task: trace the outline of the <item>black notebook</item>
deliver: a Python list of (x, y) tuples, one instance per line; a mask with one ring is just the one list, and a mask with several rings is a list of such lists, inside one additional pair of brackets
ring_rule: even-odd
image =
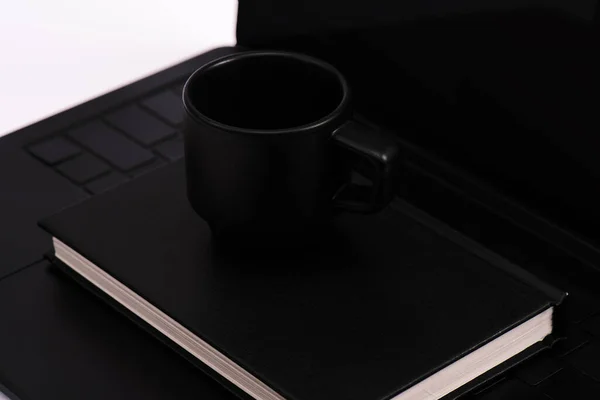
[(63, 211), (40, 224), (53, 235), (56, 261), (70, 274), (240, 396), (262, 400), (414, 400), (452, 398), (547, 346), (552, 340), (554, 308), (564, 295), (522, 269), (463, 237), (399, 198), (378, 215), (341, 214), (335, 217), (327, 244), (308, 250), (244, 258), (216, 251), (207, 225), (192, 210), (186, 199), (184, 168), (182, 161)]

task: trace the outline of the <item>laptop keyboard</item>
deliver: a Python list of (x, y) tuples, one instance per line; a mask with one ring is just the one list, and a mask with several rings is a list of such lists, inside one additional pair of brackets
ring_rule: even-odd
[[(179, 97), (184, 83), (177, 83), (170, 87), (108, 112), (101, 116), (29, 145), (25, 148), (30, 154), (92, 195), (101, 193), (161, 166), (183, 157), (183, 143), (180, 131), (183, 115)], [(560, 341), (550, 350), (542, 353), (525, 362), (476, 392), (465, 397), (470, 399), (487, 400), (549, 400), (571, 400), (600, 398), (600, 296), (568, 282), (567, 287), (556, 284), (562, 289), (569, 290), (569, 299), (562, 306), (568, 321), (565, 328), (566, 339)], [(539, 275), (555, 285), (549, 276)]]
[(130, 104), (126, 104), (97, 118), (73, 127), (66, 131), (27, 146), (27, 151), (65, 177), (91, 194), (98, 194), (165, 164), (183, 157), (183, 144), (180, 128), (183, 116), (179, 95), (183, 85), (178, 84)]

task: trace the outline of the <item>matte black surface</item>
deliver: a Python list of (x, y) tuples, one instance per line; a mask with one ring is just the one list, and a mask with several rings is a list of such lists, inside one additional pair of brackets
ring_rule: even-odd
[(479, 400), (549, 400), (549, 398), (543, 394), (537, 391), (516, 379), (506, 379), (496, 385), (490, 390), (475, 398)]
[[(475, 0), (433, 1), (406, 0), (401, 2), (390, 0), (357, 1), (335, 0), (320, 1), (316, 0), (292, 0), (277, 6), (265, 0), (259, 1), (241, 0), (238, 12), (237, 38), (240, 44), (254, 46), (299, 36), (313, 36), (344, 32), (358, 28), (376, 28), (394, 26), (414, 27), (415, 23), (432, 21), (438, 24), (448, 19), (457, 19), (463, 16), (473, 16), (482, 18), (486, 15), (493, 15), (515, 13), (521, 10), (528, 11), (532, 9), (536, 11), (552, 10), (569, 17), (573, 20), (591, 24), (595, 16), (595, 0), (534, 0), (526, 2), (510, 0), (493, 0), (482, 2)], [(444, 65), (437, 74), (443, 75), (454, 71), (453, 64), (459, 60), (447, 59), (449, 65)], [(423, 49), (423, 53), (428, 53), (431, 49)], [(436, 58), (445, 54), (433, 54)], [(444, 39), (440, 33), (440, 39)]]
[(566, 360), (577, 369), (590, 376), (595, 380), (600, 382), (600, 345), (596, 343), (591, 343), (583, 346), (566, 356)]
[(105, 119), (132, 138), (144, 145), (148, 146), (167, 138), (175, 133), (175, 129), (150, 114), (139, 106), (134, 105), (130, 105), (108, 115)]
[(600, 310), (600, 302), (597, 301), (595, 294), (588, 289), (583, 288), (578, 285), (572, 285), (569, 289), (569, 291), (572, 295), (568, 302), (565, 302), (565, 306), (567, 317), (570, 322), (578, 323), (590, 317)]
[(107, 164), (96, 157), (89, 154), (83, 154), (63, 163), (57, 167), (57, 170), (77, 184), (83, 184), (109, 171), (109, 167)]
[(555, 343), (551, 350), (551, 354), (556, 357), (563, 357), (568, 354), (582, 346), (592, 340), (592, 336), (586, 332), (581, 330), (580, 326), (569, 325), (563, 332), (564, 337), (559, 342)]
[(163, 142), (155, 148), (158, 153), (170, 160), (174, 161), (183, 157), (184, 155), (184, 145), (182, 140), (171, 140)]
[(144, 164), (143, 166), (137, 168), (129, 173), (133, 178), (138, 177), (150, 172), (165, 165), (165, 161), (162, 160), (157, 158), (157, 159), (148, 164)]
[(125, 171), (130, 170), (154, 159), (153, 154), (138, 145), (101, 121), (94, 121), (73, 129), (69, 133), (69, 137), (81, 144), (85, 146), (91, 151), (103, 158), (120, 169)]
[(597, 337), (600, 337), (600, 314), (597, 314), (586, 322), (583, 327), (584, 330), (592, 334)]
[[(595, 176), (585, 170), (596, 160), (597, 106), (586, 106), (597, 101), (587, 91), (596, 92), (597, 61), (584, 55), (596, 55), (597, 42), (585, 39), (591, 34), (586, 26), (596, 1), (565, 1), (551, 4), (583, 19), (566, 19), (544, 12), (478, 15), (472, 11), (493, 5), (489, 3), (445, 2), (444, 7), (465, 5), (471, 18), (432, 19), (396, 29), (380, 28), (391, 19), (417, 19), (410, 6), (436, 8), (422, 2), (366, 2), (337, 6), (335, 2), (285, 2), (286, 6), (263, 2), (241, 1), (242, 43), (255, 46), (282, 47), (308, 52), (337, 63), (366, 97), (358, 109), (374, 119), (392, 125), (401, 137), (410, 138), (460, 164), (521, 199), (525, 198), (532, 210), (566, 217), (565, 209), (580, 215), (578, 225), (588, 225), (588, 232), (597, 232), (595, 185), (586, 183)], [(0, 139), (0, 272), (18, 268), (12, 261), (36, 259), (49, 242), (32, 221), (64, 206), (83, 194), (54, 171), (19, 153), (22, 146), (34, 144), (75, 124), (137, 99), (162, 91), (175, 80), (181, 80), (211, 57), (203, 55), (139, 82)], [(588, 293), (572, 292), (567, 314), (571, 321), (584, 321), (565, 332), (569, 338), (556, 344), (552, 352), (568, 352), (596, 339), (585, 331), (587, 317), (598, 310), (598, 280), (586, 273), (585, 267), (556, 251), (558, 246), (589, 265), (598, 265), (597, 250), (523, 209), (521, 205), (484, 188), (480, 182), (451, 189), (469, 193), (550, 242), (553, 246), (533, 244), (530, 237), (503, 222), (472, 210), (482, 208), (477, 202), (461, 203), (444, 196), (436, 182), (423, 196), (431, 198), (421, 203), (454, 226), (563, 288), (575, 282), (588, 287)], [(556, 399), (592, 399), (598, 397), (598, 385), (587, 375), (565, 369), (539, 385)], [(323, 41), (303, 40), (275, 44), (274, 38), (300, 29), (313, 29), (316, 21), (328, 27)], [(380, 27), (329, 40), (330, 27), (348, 23), (355, 27), (366, 21)], [(444, 183), (455, 183), (465, 176), (462, 172), (452, 175), (447, 166), (435, 170)], [(0, 357), (1, 381), (14, 377), (8, 361)], [(25, 389), (32, 376), (20, 376), (15, 380)], [(585, 167), (564, 159), (566, 149), (570, 158), (587, 162)], [(50, 372), (61, 371), (59, 360), (48, 364)], [(548, 132), (560, 144), (554, 145), (541, 131)], [(391, 13), (385, 4), (405, 10)], [(38, 398), (53, 398), (51, 389)], [(28, 359), (31, 364), (40, 363), (37, 355)], [(532, 166), (538, 168), (523, 177), (523, 172)], [(90, 380), (90, 387), (103, 384), (98, 380)], [(512, 123), (516, 116), (527, 122)], [(52, 314), (59, 326), (60, 314)], [(219, 49), (221, 55), (235, 50)], [(502, 7), (511, 8), (513, 4), (503, 2)], [(172, 93), (180, 97), (181, 87)], [(531, 133), (534, 139), (523, 142)]]
[(18, 269), (41, 259), (43, 254), (51, 249), (51, 243), (48, 235), (37, 227), (37, 220), (87, 197), (86, 193), (18, 147), (11, 146), (5, 137), (0, 142), (0, 278)]
[(95, 180), (86, 185), (86, 188), (94, 194), (98, 194), (117, 186), (127, 181), (127, 177), (122, 174), (118, 172), (110, 172), (110, 173)]
[[(0, 138), (0, 278), (39, 259), (51, 248), (50, 238), (36, 226), (36, 221), (71, 204), (87, 197), (85, 190), (76, 186), (54, 169), (43, 166), (44, 162), (55, 163), (52, 167), (59, 167), (61, 163), (69, 160), (66, 155), (72, 156), (72, 148), (54, 135), (65, 135), (74, 124), (97, 118), (102, 114), (125, 102), (133, 102), (151, 92), (169, 85), (173, 86), (184, 81), (196, 68), (217, 57), (241, 50), (230, 47), (216, 49), (184, 62), (173, 67), (110, 93)], [(96, 140), (112, 146), (120, 144), (111, 141), (109, 137), (103, 138), (104, 130), (95, 131)], [(124, 148), (115, 148), (115, 152), (124, 153), (124, 161), (130, 164), (130, 156), (136, 156), (137, 150), (129, 153), (126, 144)], [(32, 156), (37, 148), (37, 155)], [(83, 153), (90, 153), (85, 148)]]
[[(64, 158), (62, 147), (63, 141), (53, 142), (57, 135), (62, 138), (73, 125), (100, 118), (102, 114), (128, 103), (133, 103), (157, 91), (182, 84), (191, 72), (211, 59), (238, 51), (232, 47), (216, 49), (193, 58), (139, 81), (0, 138), (0, 277), (3, 288), (12, 288), (10, 292), (31, 296), (28, 286), (21, 286), (17, 271), (40, 260), (51, 248), (51, 238), (37, 226), (36, 221), (88, 196), (83, 187), (78, 187), (56, 171), (56, 167), (71, 158)], [(34, 392), (30, 385), (42, 379), (51, 379), (54, 373), (60, 374), (62, 370), (62, 358), (85, 357), (86, 352), (94, 352), (94, 346), (78, 346), (77, 351), (61, 355), (61, 346), (56, 346), (43, 340), (46, 331), (35, 331), (36, 318), (46, 318), (51, 321), (55, 336), (60, 335), (70, 328), (59, 309), (49, 310), (41, 306), (39, 317), (34, 308), (25, 312), (32, 318), (25, 318), (20, 309), (12, 307), (12, 299), (2, 301), (0, 317), (0, 336), (4, 331), (4, 318), (10, 315), (21, 322), (18, 329), (43, 350), (38, 353), (10, 354), (20, 357), (27, 365), (42, 364), (48, 367), (42, 376), (18, 373), (18, 369), (11, 367), (18, 359), (2, 355), (0, 359), (0, 390), (12, 398), (29, 399), (63, 398), (68, 382), (77, 381), (79, 369), (72, 368), (69, 375), (56, 380), (66, 387), (45, 385), (46, 393)], [(88, 389), (110, 384), (103, 379), (102, 369), (108, 366), (91, 362), (87, 365), (101, 373), (87, 375)], [(51, 140), (50, 148), (34, 156), (32, 148)], [(138, 381), (129, 383), (140, 386), (152, 385), (157, 382)], [(222, 399), (218, 394), (212, 395), (205, 393), (207, 399)], [(117, 398), (130, 392), (113, 393)], [(58, 162), (50, 167), (43, 163), (54, 161)], [(54, 358), (44, 357), (44, 354), (60, 355)], [(90, 398), (87, 394), (74, 398)], [(119, 379), (126, 380), (127, 372)], [(90, 152), (86, 149), (81, 149), (85, 154)], [(88, 297), (86, 292), (82, 305)], [(42, 161), (42, 154), (48, 159)]]
[(305, 253), (269, 254), (262, 258), (243, 260), (224, 256), (211, 246), (211, 236), (206, 223), (196, 216), (186, 201), (183, 164), (179, 162), (144, 178), (100, 196), (51, 218), (43, 223), (51, 232), (250, 371), (291, 399), (382, 399), (411, 385), (458, 357), (549, 306), (554, 300), (515, 277), (522, 274), (517, 267), (502, 267), (483, 253), (477, 255), (443, 236), (404, 213), (389, 208), (373, 216), (345, 214), (338, 217), (326, 245)]
[(128, 320), (62, 274), (54, 270), (44, 261), (30, 267), (7, 279), (0, 281), (0, 317), (3, 325), (0, 331), (0, 382), (22, 400), (37, 399), (76, 400), (91, 399), (174, 399), (193, 398), (207, 400), (232, 400), (236, 398), (154, 338), (139, 329)]
[(600, 383), (596, 382), (586, 375), (578, 371), (571, 368), (565, 368), (540, 385), (540, 389), (551, 398), (555, 400), (588, 400), (597, 396), (600, 391)]
[(257, 130), (261, 132), (292, 129), (312, 125), (325, 119), (337, 109), (346, 99), (348, 89), (344, 87), (337, 72), (327, 65), (315, 60), (287, 53), (263, 52), (249, 52), (228, 57), (227, 60), (219, 60), (201, 68), (203, 72), (196, 72), (186, 84), (188, 87), (184, 91), (185, 106), (188, 112), (233, 128), (248, 130)]
[(142, 102), (143, 106), (157, 114), (157, 115), (173, 125), (180, 124), (183, 120), (184, 113), (182, 104), (181, 103), (181, 97), (177, 96), (173, 91), (165, 90), (148, 98)]
[[(515, 199), (520, 205), (585, 238), (599, 248), (600, 163), (597, 156), (599, 121), (596, 110), (600, 109), (600, 66), (597, 54), (600, 23), (597, 0), (478, 1), (474, 0), (428, 1), (411, 0), (339, 1), (295, 0), (274, 7), (271, 1), (240, 1), (237, 42), (245, 46), (305, 52), (329, 61), (344, 73), (355, 91), (356, 109), (370, 119), (394, 130), (401, 137), (467, 170), (486, 184), (501, 190), (504, 195), (491, 200), (500, 203), (504, 196)], [(573, 242), (573, 234), (556, 238), (556, 227), (535, 223), (535, 230), (554, 237), (554, 242)], [(590, 252), (588, 246), (579, 246), (572, 254)], [(597, 251), (591, 264), (600, 265)]]
[(547, 354), (542, 354), (522, 364), (515, 374), (520, 379), (530, 385), (535, 386), (562, 369), (562, 364)]
[(36, 144), (29, 147), (29, 151), (44, 162), (52, 165), (77, 155), (81, 152), (81, 149), (72, 143), (61, 137), (55, 137)]
[[(590, 273), (578, 259), (592, 266), (596, 265), (595, 250), (576, 237), (565, 233), (484, 184), (459, 170), (416, 151), (415, 147), (407, 147), (405, 172), (424, 181), (419, 184), (405, 176), (406, 183), (411, 189), (405, 194), (421, 206), (453, 226), (560, 287), (569, 290), (570, 294), (565, 313), (568, 320), (582, 322), (575, 324), (571, 322), (565, 331), (568, 338), (555, 344), (551, 352), (557, 359), (597, 339), (585, 330), (589, 316), (598, 310), (599, 299), (597, 293), (600, 282), (596, 273)], [(43, 168), (42, 164), (28, 154), (22, 155), (22, 148), (30, 148), (58, 133), (63, 135), (72, 124), (86, 120), (98, 118), (100, 114), (114, 110), (115, 106), (143, 101), (147, 95), (172, 86), (174, 95), (181, 96), (182, 81), (196, 68), (214, 57), (236, 51), (231, 48), (222, 48), (175, 66), (158, 74), (40, 122), (0, 139), (0, 169), (1, 183), (0, 200), (3, 241), (0, 240), (0, 252), (4, 257), (0, 270), (13, 272), (25, 265), (15, 265), (11, 260), (30, 260), (49, 249), (50, 243), (46, 235), (35, 227), (33, 220), (70, 204), (74, 199), (85, 195), (50, 168)], [(589, 399), (598, 397), (598, 386), (590, 376), (573, 370), (571, 364), (561, 361), (569, 370), (563, 369), (526, 393), (552, 392), (554, 398), (575, 399)], [(11, 360), (0, 358), (0, 366), (3, 372), (0, 383), (12, 382), (25, 389), (31, 381), (32, 375), (15, 375), (10, 367)], [(417, 115), (420, 123), (433, 120), (419, 115), (418, 99), (408, 94), (410, 87), (402, 85), (402, 92), (406, 92), (410, 102), (390, 109), (390, 114), (396, 117), (399, 109), (405, 109), (407, 115)], [(398, 76), (398, 68), (385, 69), (386, 63), (380, 62), (382, 70), (371, 77)], [(352, 57), (347, 65), (364, 68), (360, 57)], [(49, 364), (51, 372), (60, 371), (61, 365), (59, 360)], [(371, 97), (369, 103), (384, 110), (377, 97)], [(354, 55), (359, 41), (355, 40), (347, 50)], [(57, 327), (63, 322), (60, 312), (53, 315)], [(564, 32), (557, 31), (562, 41), (570, 45)], [(403, 52), (414, 51), (417, 47), (411, 48), (403, 42)], [(39, 397), (45, 399), (54, 395), (52, 389)], [(425, 47), (432, 49), (441, 42), (437, 36), (435, 42)], [(36, 354), (27, 361), (34, 364), (40, 361)], [(507, 217), (525, 229), (528, 233), (508, 222)], [(104, 385), (100, 375), (93, 384)], [(519, 32), (519, 40), (526, 37), (525, 32)], [(512, 23), (505, 25), (515, 29), (519, 27)], [(549, 242), (542, 242), (534, 236), (542, 237)], [(403, 135), (412, 133), (398, 128)], [(426, 60), (422, 53), (416, 60)], [(19, 282), (13, 277), (5, 278), (13, 282)], [(579, 288), (574, 291), (569, 288), (575, 284)], [(322, 57), (335, 53), (328, 50)], [(571, 255), (567, 257), (557, 246)], [(396, 96), (391, 104), (402, 99)], [(468, 39), (453, 43), (468, 43)], [(449, 119), (437, 118), (444, 123)], [(434, 173), (437, 179), (429, 180)], [(428, 70), (420, 67), (421, 73)], [(428, 56), (437, 54), (429, 51)], [(444, 36), (450, 38), (447, 30)]]
[[(320, 60), (297, 53), (262, 51), (235, 54), (209, 63), (196, 71), (186, 82), (183, 99), (186, 116), (183, 130), (185, 143), (188, 198), (196, 212), (205, 219), (220, 242), (250, 249), (294, 247), (314, 238), (327, 225), (335, 207), (364, 212), (378, 211), (389, 203), (393, 192), (394, 174), (399, 165), (398, 148), (391, 133), (374, 129), (352, 121), (351, 94), (344, 77), (332, 66)], [(357, 188), (350, 183), (351, 167), (366, 165), (361, 171), (373, 180), (373, 186)]]

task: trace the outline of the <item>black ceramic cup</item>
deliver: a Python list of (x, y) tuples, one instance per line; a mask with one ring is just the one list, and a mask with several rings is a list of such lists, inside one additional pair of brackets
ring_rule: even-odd
[[(389, 133), (368, 127), (352, 119), (350, 88), (340, 72), (325, 62), (305, 55), (279, 51), (256, 51), (227, 56), (204, 65), (191, 75), (183, 89), (183, 101), (186, 112), (184, 131), (188, 199), (195, 211), (207, 222), (218, 241), (241, 245), (265, 247), (285, 246), (317, 236), (335, 210), (340, 208), (358, 212), (376, 212), (390, 201), (398, 156), (397, 145)], [(360, 186), (350, 183), (350, 172), (355, 168), (372, 181), (372, 185)]]

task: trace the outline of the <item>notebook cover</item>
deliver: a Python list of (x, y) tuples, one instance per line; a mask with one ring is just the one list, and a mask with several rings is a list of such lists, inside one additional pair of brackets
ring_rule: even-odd
[(183, 164), (179, 162), (51, 217), (41, 223), (44, 228), (143, 297), (286, 398), (292, 400), (349, 399), (388, 399), (545, 309), (561, 301), (562, 294), (524, 271), (461, 236), (401, 200), (377, 215), (340, 214), (336, 218), (329, 242), (316, 251), (246, 260), (220, 256), (213, 249), (209, 228), (191, 209), (186, 201)]
[[(224, 378), (183, 349), (178, 345), (124, 307), (119, 303), (85, 279), (66, 265), (56, 258), (52, 256), (52, 263), (58, 268), (78, 283), (112, 307), (117, 311), (134, 322), (135, 324), (143, 329), (205, 373), (220, 383), (240, 398), (246, 400), (253, 399), (243, 391), (231, 384)], [(498, 377), (517, 365), (544, 350), (552, 346), (555, 341), (554, 333), (545, 340), (534, 345), (508, 360), (486, 372), (475, 379), (442, 398), (444, 400), (452, 400), (457, 399), (493, 381)]]

